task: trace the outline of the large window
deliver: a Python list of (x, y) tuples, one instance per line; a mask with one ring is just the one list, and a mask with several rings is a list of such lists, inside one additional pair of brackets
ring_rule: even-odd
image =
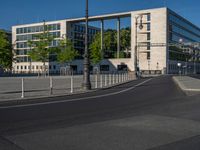
[(147, 31), (150, 31), (151, 30), (151, 26), (150, 23), (147, 23)]
[[(17, 28), (16, 30), (17, 34), (29, 33), (40, 32), (44, 31), (43, 25), (39, 26), (27, 27), (21, 28)], [(51, 31), (60, 30), (60, 24), (49, 24), (51, 25), (47, 25), (48, 30)]]
[(149, 14), (147, 14), (147, 21), (151, 21), (151, 15)]
[(147, 33), (147, 40), (151, 40), (151, 36), (150, 33)]

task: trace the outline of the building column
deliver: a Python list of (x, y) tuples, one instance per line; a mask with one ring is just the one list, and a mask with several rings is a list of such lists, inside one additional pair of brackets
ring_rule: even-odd
[(104, 20), (101, 20), (101, 52), (104, 59)]
[(119, 58), (120, 48), (121, 48), (120, 45), (121, 45), (120, 40), (120, 18), (118, 18), (117, 21), (117, 58)]

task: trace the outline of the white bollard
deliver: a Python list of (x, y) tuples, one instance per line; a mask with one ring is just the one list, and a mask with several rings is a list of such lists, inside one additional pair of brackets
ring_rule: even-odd
[(70, 92), (73, 93), (73, 72), (72, 70), (71, 77), (71, 88)]
[(24, 78), (22, 78), (22, 83), (21, 81), (22, 85), (22, 93), (21, 98), (24, 98)]
[(104, 75), (100, 74), (100, 87), (103, 88), (103, 76)]
[(98, 88), (98, 75), (96, 73), (95, 80), (95, 88)]
[(128, 80), (130, 80), (130, 74), (128, 72)]
[(116, 79), (115, 83), (117, 84), (118, 83), (117, 72), (115, 75), (115, 81)]
[(107, 74), (105, 74), (105, 88), (107, 85)]
[(115, 74), (113, 72), (113, 86), (115, 83)]
[(112, 76), (113, 75), (109, 74), (109, 85), (113, 84), (112, 83)]
[(53, 93), (53, 81), (51, 76), (50, 78), (50, 95), (54, 94)]

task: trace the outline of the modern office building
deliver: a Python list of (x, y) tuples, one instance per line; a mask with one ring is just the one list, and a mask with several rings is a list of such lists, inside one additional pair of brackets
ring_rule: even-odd
[[(200, 73), (200, 44), (199, 46), (200, 38), (200, 28), (196, 26), (187, 20), (171, 10), (167, 8), (157, 8), (153, 9), (141, 10), (127, 12), (96, 16), (89, 17), (89, 21), (98, 21), (102, 24), (100, 28), (90, 26), (89, 36), (90, 42), (97, 32), (101, 32), (101, 48), (104, 52), (104, 20), (116, 19), (117, 27), (117, 37), (116, 58), (107, 58), (101, 61), (100, 66), (101, 70), (105, 71), (128, 70), (134, 72), (137, 70), (143, 73), (160, 73), (164, 74), (177, 73), (181, 71), (185, 73)], [(14, 45), (16, 43), (15, 49), (17, 50), (17, 55), (18, 61), (13, 63), (14, 71), (19, 72), (29, 72), (27, 71), (37, 72), (43, 64), (39, 62), (31, 62), (26, 53), (30, 50), (27, 45), (27, 40), (32, 39), (32, 35), (42, 31), (42, 23), (38, 23), (34, 24), (12, 26), (12, 40)], [(69, 19), (58, 21), (46, 22), (47, 25), (52, 26), (51, 31), (57, 38), (52, 44), (53, 46), (57, 46), (57, 40), (61, 39), (63, 35), (64, 35), (73, 40), (75, 48), (79, 50), (81, 55), (83, 55), (84, 43), (84, 34), (85, 30), (84, 25), (80, 22), (84, 22), (85, 18), (76, 18), (74, 19)], [(126, 58), (120, 58), (118, 53), (126, 51), (121, 47), (121, 19), (129, 17), (131, 21), (130, 30), (131, 28), (131, 45), (129, 50), (126, 50), (131, 54)], [(72, 62), (73, 69), (79, 72), (83, 71), (83, 59), (79, 58)], [(54, 62), (47, 62), (51, 71), (59, 71), (60, 67), (58, 63)]]
[[(41, 72), (42, 70), (42, 63), (40, 62), (36, 62), (32, 61), (28, 55), (28, 53), (31, 49), (28, 45), (28, 41), (31, 40), (35, 40), (36, 36), (35, 35), (42, 33), (44, 29), (44, 22), (39, 23), (22, 25), (12, 27), (12, 31), (13, 37), (12, 39), (15, 51), (16, 51), (16, 58), (14, 63), (13, 61), (13, 72), (18, 73), (34, 73)], [(66, 20), (61, 20), (59, 21), (45, 22), (49, 29), (50, 34), (52, 34), (54, 38), (50, 46), (54, 47), (58, 46), (60, 40), (66, 37), (66, 35), (68, 39), (71, 39), (74, 44), (74, 48), (79, 51), (79, 56), (78, 61), (79, 59), (81, 60), (84, 53), (84, 35), (85, 31), (84, 24), (78, 23), (69, 24)], [(60, 66), (56, 61), (55, 63), (55, 59), (50, 57), (49, 62), (46, 62), (46, 68), (49, 68), (50, 73), (58, 73), (60, 70)], [(91, 43), (93, 37), (98, 31), (99, 33), (99, 29), (91, 26), (89, 26), (89, 43)], [(76, 70), (77, 70), (77, 64), (72, 67)], [(77, 62), (80, 64), (80, 61)]]

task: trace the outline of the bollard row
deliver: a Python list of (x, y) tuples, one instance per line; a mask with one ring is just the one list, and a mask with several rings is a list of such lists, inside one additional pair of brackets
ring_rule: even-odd
[[(123, 83), (128, 81), (133, 80), (133, 76), (127, 72), (116, 72), (118, 73), (101, 74), (96, 74), (92, 76), (94, 77), (93, 79), (94, 87), (92, 88), (102, 88), (111, 86)], [(75, 89), (74, 85), (76, 84), (76, 86), (78, 81), (77, 79), (76, 81), (74, 77), (73, 72), (69, 78), (66, 78), (71, 81), (67, 81), (67, 83), (69, 86), (70, 90), (67, 91), (74, 94), (74, 89)], [(53, 95), (54, 94), (56, 81), (54, 80), (57, 80), (52, 77), (49, 77), (49, 81), (47, 83), (49, 82), (48, 87), (49, 85), (49, 95)], [(21, 78), (21, 98), (23, 99), (25, 96), (25, 82), (28, 82), (24, 79), (26, 78)], [(64, 80), (66, 80), (65, 77)], [(27, 86), (26, 87), (27, 89)]]
[(114, 73), (110, 74), (112, 73), (106, 74), (97, 74), (93, 75), (95, 76), (94, 81), (95, 79), (94, 84), (95, 82), (94, 88), (101, 88), (114, 85), (126, 82), (131, 80), (134, 78), (127, 72), (120, 72), (118, 73)]

